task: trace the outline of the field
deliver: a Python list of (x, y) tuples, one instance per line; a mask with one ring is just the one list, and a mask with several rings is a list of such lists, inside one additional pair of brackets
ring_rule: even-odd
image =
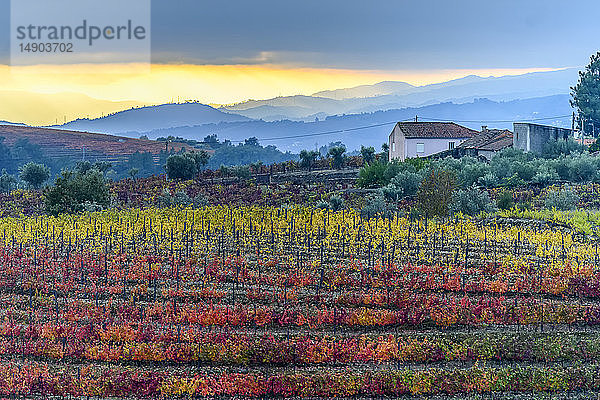
[(63, 217), (31, 216), (0, 218), (1, 295), (0, 344), (0, 394), (7, 397), (92, 396), (101, 398), (180, 397), (405, 397), (436, 396), (503, 398), (595, 398), (600, 391), (600, 273), (597, 246), (579, 233), (541, 223), (520, 224), (506, 219), (413, 219), (397, 214), (389, 218), (364, 218), (352, 209), (334, 212), (301, 206), (217, 205), (197, 208), (127, 208)]
[[(165, 149), (165, 143), (155, 141), (129, 138), (120, 136), (45, 128), (0, 125), (0, 136), (5, 138), (5, 144), (12, 146), (19, 140), (26, 140), (33, 144), (40, 146), (48, 157), (55, 158), (63, 157), (81, 159), (85, 147), (85, 153), (89, 159), (113, 162), (122, 162), (127, 160), (128, 156), (136, 152), (148, 152), (156, 156)], [(188, 150), (193, 148), (181, 143), (169, 143), (169, 150), (178, 151), (184, 148)]]

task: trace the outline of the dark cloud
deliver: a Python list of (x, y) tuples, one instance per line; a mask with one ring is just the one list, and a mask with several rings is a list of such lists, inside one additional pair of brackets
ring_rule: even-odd
[[(308, 66), (371, 69), (423, 69), (549, 67), (581, 65), (599, 48), (600, 26), (596, 21), (600, 11), (600, 3), (594, 0), (572, 2), (561, 0), (504, 1), (460, 0), (449, 1), (437, 0), (406, 1), (402, 0), (346, 0), (342, 1), (314, 0), (293, 1), (271, 0), (208, 1), (188, 0), (153, 0), (152, 35), (153, 61), (161, 62), (221, 64), (274, 62)], [(0, 55), (6, 61), (8, 42), (8, 0), (0, 0)]]

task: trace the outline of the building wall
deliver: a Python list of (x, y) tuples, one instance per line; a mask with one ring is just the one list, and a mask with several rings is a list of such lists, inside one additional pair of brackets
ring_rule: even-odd
[[(455, 149), (461, 143), (469, 138), (406, 138), (404, 152), (406, 158), (426, 157), (449, 149), (449, 143), (454, 142)], [(424, 151), (423, 153), (417, 153), (417, 144), (423, 143)]]
[(389, 137), (389, 161), (396, 159), (402, 160), (403, 162), (405, 158), (404, 153), (405, 143), (404, 145), (405, 139), (403, 134), (397, 124), (393, 130)]
[(565, 140), (572, 136), (572, 131), (568, 129), (549, 126), (526, 123), (514, 123), (513, 147), (528, 152), (535, 152), (540, 153), (543, 149), (544, 145), (550, 141)]
[(497, 152), (489, 150), (478, 150), (477, 152), (477, 156), (481, 156), (486, 158), (487, 160), (491, 160), (493, 157)]

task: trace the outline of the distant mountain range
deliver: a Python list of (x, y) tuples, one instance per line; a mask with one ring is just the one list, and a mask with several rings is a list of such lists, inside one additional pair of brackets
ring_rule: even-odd
[(80, 119), (55, 127), (61, 129), (116, 134), (131, 137), (146, 135), (151, 139), (170, 135), (199, 140), (210, 134), (216, 134), (220, 140), (242, 141), (249, 137), (257, 137), (263, 145), (272, 144), (283, 150), (296, 152), (338, 140), (344, 141), (351, 151), (364, 145), (380, 146), (386, 140), (394, 122), (411, 119), (418, 115), (421, 120), (450, 120), (478, 130), (483, 125), (498, 128), (512, 128), (512, 121), (536, 120), (540, 123), (561, 126), (570, 126), (569, 88), (577, 82), (577, 69), (566, 69), (558, 71), (533, 73), (513, 76), (483, 78), (474, 75), (442, 83), (417, 87), (403, 82), (383, 82), (376, 84), (316, 93), (312, 96), (293, 96), (264, 100), (253, 100), (231, 106), (216, 108), (198, 103), (170, 104), (133, 108), (96, 119)]
[[(161, 129), (144, 132), (149, 138), (165, 137), (170, 135), (199, 140), (210, 134), (215, 134), (222, 140), (242, 141), (249, 137), (257, 137), (262, 145), (274, 145), (283, 151), (291, 151), (296, 153), (303, 149), (311, 149), (335, 141), (343, 141), (350, 150), (355, 150), (362, 145), (379, 147), (385, 142), (395, 122), (412, 119), (419, 115), (419, 121), (429, 121), (433, 119), (454, 121), (462, 125), (479, 130), (483, 124), (493, 128), (512, 128), (512, 121), (536, 120), (541, 124), (546, 124), (566, 127), (570, 126), (570, 114), (569, 95), (556, 95), (552, 96), (505, 102), (498, 102), (485, 99), (479, 99), (469, 103), (442, 103), (426, 106), (347, 115), (331, 116), (323, 120), (310, 122), (285, 120), (279, 121), (268, 121), (256, 120), (241, 122), (225, 122), (192, 126)], [(370, 128), (356, 129), (372, 125), (379, 125)], [(563, 117), (546, 119), (546, 117)]]
[(312, 121), (325, 115), (350, 114), (428, 105), (443, 102), (466, 103), (478, 98), (486, 98), (497, 101), (506, 101), (569, 93), (571, 88), (577, 81), (577, 68), (556, 71), (531, 73), (515, 76), (493, 77), (485, 78), (471, 75), (460, 79), (417, 87), (403, 82), (383, 82), (373, 85), (358, 86), (353, 88), (319, 92), (311, 96), (292, 96), (263, 100), (253, 100), (221, 108), (222, 111), (232, 112), (252, 118), (270, 121), (285, 119)]

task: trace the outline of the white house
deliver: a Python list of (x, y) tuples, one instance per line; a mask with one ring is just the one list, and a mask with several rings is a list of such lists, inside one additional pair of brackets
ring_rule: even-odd
[(408, 158), (425, 157), (448, 150), (452, 150), (463, 142), (479, 133), (479, 132), (456, 124), (451, 122), (398, 122), (392, 131), (389, 136), (389, 160), (398, 160), (403, 161)]

